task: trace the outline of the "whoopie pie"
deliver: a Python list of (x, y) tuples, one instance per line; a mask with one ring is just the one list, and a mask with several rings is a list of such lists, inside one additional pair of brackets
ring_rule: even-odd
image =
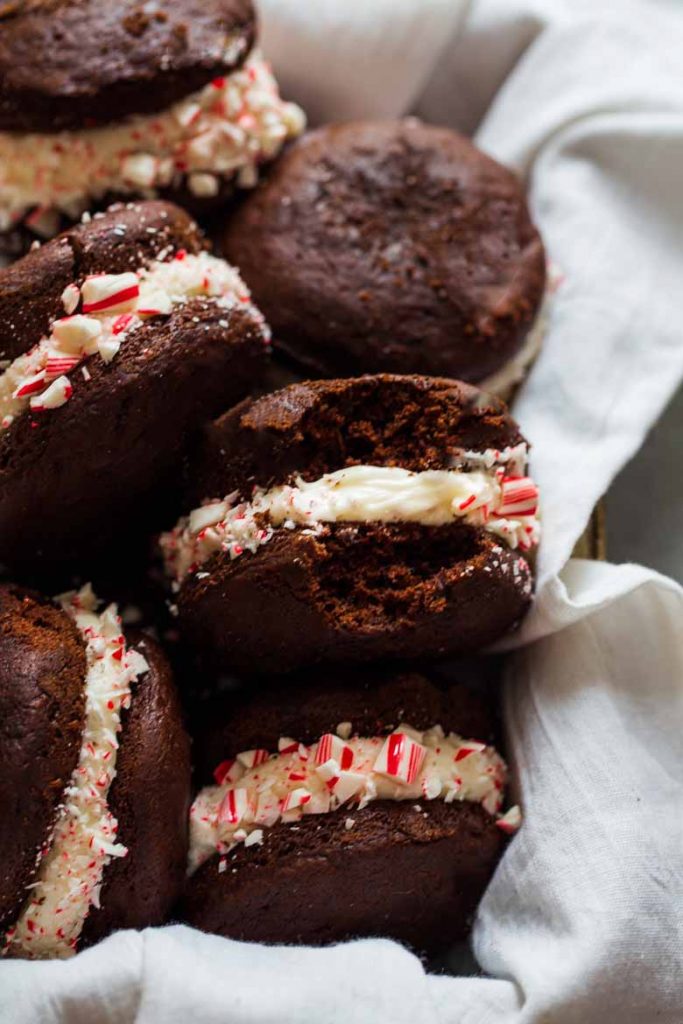
[(197, 746), (218, 753), (213, 779), (198, 792), (190, 813), (190, 872), (179, 916), (201, 929), (248, 941), (324, 943), (367, 934), (392, 937), (425, 951), (443, 948), (463, 934), (504, 847), (505, 833), (514, 831), (520, 820), (518, 807), (502, 814), (507, 767), (490, 742), (491, 718), (470, 693), (457, 686), (443, 693), (419, 673), (364, 672), (319, 678), (283, 689), (279, 684), (212, 710)]
[(268, 331), (236, 270), (205, 251), (203, 239), (192, 219), (177, 207), (159, 200), (114, 207), (71, 229), (0, 272), (0, 561), (14, 565), (62, 563), (124, 541), (129, 531), (141, 531), (157, 502), (166, 509), (185, 447), (200, 424), (248, 393), (262, 372), (267, 356)]
[(235, 188), (255, 185), (261, 164), (274, 158), (287, 138), (300, 133), (305, 122), (300, 108), (282, 101), (269, 67), (255, 47), (256, 19), (251, 0), (164, 0), (142, 3), (137, 0), (52, 0), (48, 3), (7, 3), (0, 8), (0, 162), (3, 172), (0, 188), (0, 231), (6, 232), (23, 223), (46, 238), (55, 234), (62, 214), (72, 221), (110, 197), (163, 195), (203, 206), (217, 202)]
[(539, 346), (542, 320), (539, 316), (546, 279), (544, 247), (529, 213), (523, 189), (514, 174), (453, 131), (410, 119), (382, 122), (365, 121), (326, 125), (305, 135), (286, 152), (266, 180), (228, 220), (224, 238), (225, 255), (237, 264), (272, 326), (275, 348), (312, 376), (336, 377), (383, 372), (448, 376), (501, 390), (519, 378)]
[(189, 505), (195, 509), (160, 539), (167, 571), (177, 596), (178, 623), (185, 639), (205, 661), (240, 672), (281, 673), (311, 664), (433, 657), (478, 650), (518, 623), (530, 605), (534, 576), (527, 555), (539, 541), (538, 490), (527, 474), (527, 443), (501, 401), (460, 382), (426, 377), (380, 375), (344, 380), (297, 383), (257, 399), (248, 399), (207, 427), (202, 444), (191, 463)]
[(53, 601), (11, 584), (0, 585), (0, 799), (0, 925), (3, 955), (36, 958), (65, 957), (115, 929), (162, 924), (177, 898), (185, 872), (190, 781), (189, 745), (169, 667), (157, 644), (144, 636), (128, 644), (115, 606), (100, 608), (89, 586)]

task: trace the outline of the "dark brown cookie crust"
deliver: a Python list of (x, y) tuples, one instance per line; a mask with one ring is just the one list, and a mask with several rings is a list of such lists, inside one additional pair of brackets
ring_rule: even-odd
[(381, 372), (434, 374), (479, 382), (498, 370), (519, 350), (539, 308), (545, 284), (545, 260), (542, 242), (529, 216), (524, 193), (513, 174), (454, 132), (409, 119), (395, 122), (359, 122), (325, 126), (307, 134), (283, 155), (271, 173), (229, 220), (224, 239), (225, 253), (239, 266), (272, 327), (275, 346), (312, 375), (332, 377)]
[[(300, 530), (281, 530), (254, 554), (247, 553), (233, 561), (219, 553), (202, 566), (202, 577), (188, 576), (178, 594), (179, 622), (187, 639), (206, 661), (244, 673), (281, 673), (319, 662), (357, 662), (397, 658), (420, 659), (473, 651), (493, 641), (522, 618), (531, 598), (531, 574), (527, 562), (485, 530), (457, 524), (435, 528), (403, 523), (336, 524), (315, 537)], [(459, 382), (415, 377), (402, 378), (385, 375), (342, 381), (303, 383), (240, 405), (208, 428), (204, 450), (193, 465), (191, 504), (205, 498), (220, 498), (236, 489), (248, 498), (253, 483), (264, 486), (285, 481), (297, 472), (306, 480), (354, 464), (399, 465), (411, 470), (443, 468), (462, 449), (504, 448), (523, 439), (503, 404)]]
[(157, 112), (199, 89), (216, 76), (228, 74), (241, 64), (253, 46), (256, 32), (255, 15), (251, 0), (168, 0), (154, 5), (133, 0), (14, 0), (0, 7), (0, 131), (44, 132), (91, 127), (138, 114)]
[[(264, 831), (262, 846), (238, 847), (228, 855), (226, 869), (219, 873), (219, 857), (209, 859), (187, 883), (181, 916), (198, 928), (249, 941), (326, 943), (356, 936), (381, 935), (396, 938), (422, 950), (434, 951), (461, 937), (502, 852), (504, 839), (492, 816), (475, 803), (416, 802), (377, 801), (360, 810), (348, 807), (326, 815), (304, 816), (293, 828), (282, 823)], [(341, 721), (351, 721), (354, 733), (365, 735), (385, 734), (402, 719), (421, 729), (437, 724), (466, 736), (472, 723), (490, 733), (491, 725), (481, 707), (461, 687), (444, 694), (418, 675), (386, 675), (370, 684), (349, 679), (345, 689), (338, 680), (329, 689), (322, 678), (317, 700), (311, 685), (293, 689), (278, 698), (284, 704), (282, 718), (267, 694), (235, 706), (223, 726), (214, 726), (226, 739), (223, 756), (235, 756), (249, 738), (271, 750), (281, 734), (311, 742)]]
[[(420, 813), (412, 803), (380, 801), (362, 811), (303, 817), (296, 830), (282, 826), (266, 830), (262, 847), (239, 848), (229, 856), (227, 870), (221, 874), (217, 857), (202, 866), (187, 887), (181, 913), (186, 922), (207, 931), (246, 941), (324, 943), (371, 935), (394, 938), (426, 952), (446, 947), (467, 933), (469, 921), (492, 874), (505, 842), (491, 817), (479, 805), (463, 803), (447, 805), (439, 801), (421, 804)], [(355, 822), (349, 830), (346, 826), (347, 817)]]
[(114, 859), (104, 870), (99, 910), (92, 907), (82, 934), (81, 945), (91, 944), (115, 929), (142, 928), (163, 923), (177, 899), (184, 881), (187, 856), (187, 828), (190, 797), (190, 748), (170, 667), (158, 644), (144, 636), (132, 644), (148, 661), (150, 671), (141, 676), (135, 686), (131, 706), (124, 716), (116, 775), (109, 794), (109, 808), (119, 824), (118, 837), (129, 849), (127, 857)]
[(51, 834), (65, 787), (78, 762), (84, 714), (85, 650), (80, 635), (67, 615), (40, 596), (11, 585), (0, 585), (0, 822), (0, 932), (18, 916), (35, 870), (37, 854)]
[[(63, 407), (41, 414), (25, 413), (0, 435), (0, 559), (20, 572), (47, 570), (79, 558), (78, 570), (86, 574), (104, 551), (124, 551), (129, 537), (174, 516), (179, 465), (192, 434), (203, 422), (244, 395), (258, 378), (265, 363), (266, 349), (260, 328), (244, 309), (227, 310), (208, 299), (194, 299), (175, 309), (170, 316), (150, 319), (127, 339), (116, 358), (107, 365), (96, 355), (87, 361), (91, 377), (86, 383), (78, 370), (72, 374), (73, 396)], [(181, 211), (160, 202), (127, 208), (68, 233), (0, 274), (0, 328), (10, 357), (38, 340), (59, 310), (61, 292), (67, 283), (99, 269), (117, 273), (138, 266), (170, 243), (196, 252), (202, 243), (193, 224)], [(157, 235), (147, 230), (157, 224)], [(134, 218), (142, 210), (140, 225)]]

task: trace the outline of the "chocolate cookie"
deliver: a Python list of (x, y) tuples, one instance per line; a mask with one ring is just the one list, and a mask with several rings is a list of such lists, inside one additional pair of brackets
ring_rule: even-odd
[(455, 132), (410, 119), (394, 122), (358, 122), (329, 125), (310, 132), (288, 150), (269, 176), (228, 221), (224, 242), (225, 252), (239, 267), (272, 326), (276, 348), (312, 375), (330, 377), (380, 372), (415, 373), (453, 377), (477, 383), (500, 371), (523, 347), (539, 311), (545, 285), (545, 258), (541, 239), (530, 218), (523, 190), (513, 174)]
[(168, 0), (164, 3), (116, 2), (105, 0), (42, 0), (4, 4), (0, 9), (0, 162), (4, 170), (0, 191), (0, 231), (26, 226), (44, 238), (56, 234), (61, 217), (76, 218), (86, 209), (92, 210), (106, 197), (166, 195), (179, 198), (187, 194), (200, 204), (224, 198), (235, 185), (253, 186), (261, 164), (275, 157), (287, 137), (303, 130), (303, 115), (296, 106), (281, 102), (270, 68), (253, 47), (257, 31), (251, 0)]
[(263, 370), (269, 332), (235, 269), (206, 253), (196, 225), (178, 208), (159, 201), (118, 207), (67, 232), (0, 273), (0, 468), (0, 560), (22, 569), (62, 564), (74, 557), (94, 557), (106, 548), (123, 549), (131, 532), (144, 533), (145, 523), (169, 505), (184, 448), (199, 425), (248, 392)]
[(0, 586), (0, 758), (3, 768), (0, 790), (1, 819), (13, 824), (0, 833), (0, 926), (4, 933), (3, 952), (9, 956), (63, 957), (115, 929), (162, 923), (176, 899), (184, 876), (190, 784), (189, 745), (168, 666), (159, 648), (146, 637), (127, 647), (115, 606), (100, 610), (89, 586), (54, 603), (12, 585)]
[[(460, 687), (444, 694), (419, 675), (393, 680), (386, 674), (378, 680), (335, 684), (322, 677), (318, 682), (318, 701), (311, 685), (277, 693), (274, 689), (250, 702), (241, 702), (208, 732), (210, 746), (223, 739), (223, 760), (216, 764), (214, 784), (200, 790), (190, 813), (190, 876), (181, 907), (181, 917), (201, 929), (248, 941), (324, 943), (365, 935), (389, 936), (426, 951), (442, 948), (463, 935), (504, 846), (504, 834), (519, 822), (518, 808), (500, 815), (507, 769), (493, 747), (469, 738), (467, 718), (482, 719), (482, 711)], [(243, 740), (254, 746), (241, 750)]]
[(161, 539), (167, 570), (176, 590), (180, 629), (201, 657), (222, 667), (249, 673), (280, 673), (317, 663), (432, 658), (479, 649), (515, 625), (529, 608), (533, 574), (525, 555), (538, 541), (537, 488), (526, 475), (527, 445), (502, 403), (465, 384), (444, 379), (386, 376), (295, 384), (255, 400), (247, 400), (207, 428), (202, 449), (192, 463), (189, 504), (197, 508)]
[(254, 44), (256, 30), (254, 9), (250, 0), (167, 0), (162, 4), (145, 4), (135, 0), (120, 0), (115, 5), (103, 0), (36, 0), (3, 5), (0, 15), (0, 131), (52, 133), (63, 129), (78, 129), (86, 122), (100, 125), (136, 114), (157, 112), (210, 82), (216, 75), (226, 75), (241, 65)]

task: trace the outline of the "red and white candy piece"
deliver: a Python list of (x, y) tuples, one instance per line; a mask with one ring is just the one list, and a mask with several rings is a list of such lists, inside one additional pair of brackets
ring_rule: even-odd
[(113, 336), (101, 338), (98, 343), (98, 352), (103, 361), (108, 364), (115, 358), (121, 346), (122, 339)]
[(486, 794), (482, 801), (483, 808), (490, 814), (496, 814), (501, 808), (503, 800), (501, 792), (495, 789)]
[(70, 314), (74, 313), (80, 301), (80, 291), (77, 285), (72, 283), (65, 287), (61, 296), (62, 303), (66, 313), (70, 315)]
[(218, 764), (213, 772), (213, 776), (218, 786), (228, 782), (233, 782), (238, 780), (244, 773), (244, 767), (234, 759), (227, 759)]
[(188, 526), (190, 533), (197, 534), (203, 530), (220, 522), (226, 517), (228, 510), (227, 502), (223, 502), (214, 502), (196, 509), (190, 514)]
[(46, 390), (39, 395), (35, 396), (30, 399), (30, 407), (35, 411), (40, 411), (50, 409), (55, 409), (65, 404), (69, 399), (73, 392), (73, 388), (68, 378), (63, 376), (53, 381)]
[(315, 765), (321, 765), (333, 758), (342, 770), (346, 770), (352, 767), (353, 759), (353, 752), (352, 748), (345, 744), (341, 738), (333, 734), (329, 733), (323, 735), (316, 746)]
[(43, 370), (28, 378), (24, 379), (14, 392), (12, 398), (24, 398), (38, 394), (44, 390), (46, 385), (46, 378), (45, 371)]
[(367, 778), (364, 774), (357, 772), (341, 770), (326, 783), (338, 805), (345, 803), (360, 793), (365, 786)]
[(325, 782), (328, 788), (332, 788), (338, 778), (341, 769), (338, 763), (334, 758), (329, 760), (317, 766), (315, 769), (316, 774)]
[(278, 798), (274, 797), (272, 793), (263, 793), (258, 796), (256, 808), (254, 814), (254, 821), (258, 824), (268, 827), (272, 827), (278, 820), (280, 816), (280, 802)]
[(295, 809), (302, 807), (311, 801), (311, 792), (303, 787), (297, 787), (290, 792), (282, 801), (281, 809), (283, 814)]
[(306, 813), (315, 814), (322, 814), (330, 812), (331, 800), (331, 794), (327, 790), (312, 794), (310, 803), (308, 804)]
[(512, 807), (503, 815), (496, 820), (496, 824), (501, 830), (507, 834), (513, 834), (518, 830), (522, 823), (522, 818), (521, 811), (518, 805)]
[(237, 754), (237, 759), (245, 768), (249, 769), (257, 766), (269, 760), (270, 755), (268, 751), (264, 749), (255, 749), (246, 751)]
[(243, 840), (245, 848), (247, 848), (253, 845), (260, 845), (263, 841), (263, 831), (260, 829), (255, 829), (247, 835), (245, 839)]
[(282, 754), (287, 754), (296, 753), (299, 747), (299, 742), (289, 737), (280, 737), (278, 741), (278, 752)]
[(121, 334), (127, 330), (135, 320), (133, 313), (123, 313), (116, 317), (111, 326), (111, 331), (113, 335), (117, 335)]
[(456, 763), (470, 756), (475, 753), (480, 753), (486, 750), (486, 744), (474, 741), (471, 741), (460, 746), (454, 756), (454, 760)]
[(159, 290), (151, 291), (141, 293), (140, 303), (136, 311), (140, 316), (168, 315), (172, 310), (172, 301), (169, 295)]
[(501, 498), (495, 512), (502, 517), (533, 515), (537, 512), (539, 494), (537, 486), (530, 477), (513, 477), (509, 476), (503, 478), (500, 485), (501, 489)]
[(388, 736), (374, 764), (374, 771), (409, 785), (413, 783), (418, 775), (426, 754), (426, 747), (417, 742), (405, 733), (397, 732)]
[(239, 788), (228, 791), (218, 809), (218, 821), (231, 824), (237, 824), (242, 821), (249, 808), (249, 797), (248, 790), (243, 788)]
[(427, 800), (432, 800), (437, 798), (440, 796), (442, 787), (440, 779), (437, 775), (430, 775), (423, 779), (421, 788), (424, 796)]
[(105, 312), (109, 314), (131, 311), (136, 308), (139, 294), (139, 283), (137, 275), (131, 271), (115, 275), (104, 274), (87, 277), (81, 288), (84, 313)]
[(97, 350), (97, 344), (102, 332), (102, 324), (97, 318), (77, 314), (73, 316), (65, 317), (54, 322), (52, 326), (52, 335), (56, 344), (61, 351), (71, 354), (94, 354)]
[(45, 377), (46, 381), (50, 381), (62, 375), (68, 374), (81, 362), (81, 355), (64, 355), (58, 352), (48, 354), (44, 369)]

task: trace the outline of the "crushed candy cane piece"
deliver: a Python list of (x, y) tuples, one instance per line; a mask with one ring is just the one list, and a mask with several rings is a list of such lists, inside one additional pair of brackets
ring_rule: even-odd
[(102, 322), (95, 317), (78, 314), (55, 321), (52, 326), (52, 335), (60, 350), (74, 355), (91, 354), (97, 351), (97, 344), (102, 334)]
[(298, 787), (287, 794), (282, 803), (282, 814), (292, 810), (303, 806), (311, 800), (311, 795), (310, 791), (303, 787)]
[(232, 782), (237, 781), (244, 773), (244, 767), (235, 759), (229, 759), (221, 762), (213, 771), (213, 777), (218, 785), (222, 785), (225, 781)]
[(396, 732), (390, 735), (386, 740), (375, 763), (374, 770), (379, 773), (387, 775), (400, 781), (410, 784), (414, 781), (420, 770), (427, 749), (405, 733)]
[(464, 744), (457, 750), (453, 761), (458, 762), (471, 755), (482, 751), (486, 749), (486, 745), (479, 743), (470, 743)]
[(30, 407), (35, 411), (53, 409), (57, 409), (66, 403), (72, 394), (73, 389), (69, 379), (65, 376), (61, 376), (55, 380), (39, 395), (31, 397), (30, 402)]
[(269, 760), (269, 751), (262, 749), (252, 749), (254, 750), (245, 751), (237, 754), (237, 758), (238, 762), (248, 769), (264, 763)]
[(514, 834), (520, 827), (522, 823), (522, 815), (519, 806), (515, 805), (504, 814), (496, 820), (496, 825), (503, 831), (508, 834)]
[(328, 761), (332, 758), (339, 764), (340, 768), (345, 770), (350, 768), (353, 762), (353, 751), (351, 747), (344, 743), (341, 738), (329, 733), (322, 736), (317, 745), (315, 760), (316, 765), (320, 765)]
[(75, 312), (80, 301), (80, 290), (77, 285), (71, 283), (64, 288), (61, 297), (62, 303), (66, 313), (69, 315)]
[(245, 789), (242, 788), (230, 790), (227, 792), (218, 812), (219, 819), (230, 824), (235, 824), (241, 822), (249, 808), (249, 792)]
[(86, 278), (81, 288), (81, 292), (83, 300), (83, 313), (106, 312), (110, 314), (127, 312), (135, 309), (140, 291), (139, 279), (137, 274), (133, 272), (126, 272), (115, 275), (105, 274), (93, 275)]

